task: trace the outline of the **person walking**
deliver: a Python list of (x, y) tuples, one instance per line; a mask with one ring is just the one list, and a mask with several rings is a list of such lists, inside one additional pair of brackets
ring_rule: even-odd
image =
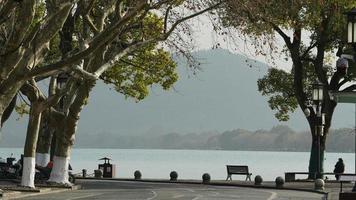
[(338, 180), (340, 179), (340, 173), (344, 173), (345, 167), (344, 163), (342, 158), (339, 158), (337, 163), (336, 164), (333, 172), (337, 174), (335, 174), (336, 180)]

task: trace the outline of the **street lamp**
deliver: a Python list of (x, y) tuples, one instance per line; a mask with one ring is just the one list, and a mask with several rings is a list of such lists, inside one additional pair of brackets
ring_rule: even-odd
[(324, 114), (323, 115), (321, 111), (322, 109), (323, 93), (324, 85), (318, 81), (316, 81), (316, 82), (312, 84), (312, 99), (314, 103), (316, 116), (315, 117), (315, 134), (317, 137), (318, 158), (318, 162), (316, 178), (321, 178), (321, 161), (320, 163), (321, 155), (321, 144), (320, 139), (322, 135), (323, 137)]
[(57, 78), (57, 84), (59, 85), (57, 85), (59, 89), (62, 89), (66, 83), (69, 77), (68, 73), (62, 73), (58, 75)]
[[(356, 50), (356, 8), (353, 8), (352, 10), (346, 13), (347, 17), (347, 43), (351, 45), (353, 48), (355, 52)], [(355, 174), (356, 172), (356, 116), (355, 119), (355, 139), (354, 143), (355, 147)], [(352, 191), (356, 192), (356, 181), (352, 190)], [(356, 103), (355, 105), (355, 117), (356, 115)], [(356, 55), (354, 55), (354, 60), (356, 56)]]
[(353, 8), (352, 10), (346, 13), (347, 17), (347, 43), (354, 45), (355, 45), (356, 41), (356, 8)]
[(318, 81), (317, 81), (312, 84), (313, 93), (312, 98), (312, 100), (316, 103), (321, 103), (323, 99), (323, 89), (324, 85)]
[[(69, 74), (67, 73), (62, 73), (57, 76), (57, 88), (59, 89), (63, 89), (69, 77)], [(60, 100), (59, 104), (59, 108), (62, 112), (64, 108), (64, 100), (65, 96), (63, 96)]]

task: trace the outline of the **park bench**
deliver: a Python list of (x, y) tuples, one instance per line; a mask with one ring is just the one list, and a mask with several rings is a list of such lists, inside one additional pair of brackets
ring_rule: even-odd
[[(295, 181), (296, 179), (296, 175), (307, 175), (312, 174), (312, 177), (316, 178), (316, 173), (302, 172), (285, 172), (285, 181), (288, 182)], [(325, 175), (331, 175), (335, 176), (337, 174), (341, 175), (345, 175), (346, 174), (338, 173), (328, 172), (324, 172), (320, 174)]]
[(225, 180), (232, 180), (232, 175), (246, 175), (246, 180), (244, 181), (250, 180), (251, 182), (251, 177), (252, 173), (249, 173), (249, 171), (248, 166), (244, 165), (226, 165), (227, 169), (227, 179)]
[(309, 175), (309, 172), (285, 172), (285, 181), (288, 182), (294, 181), (297, 179), (295, 178), (297, 174), (302, 175)]
[(340, 187), (339, 200), (355, 200), (356, 198), (356, 192), (344, 192), (342, 191), (343, 187), (343, 183), (348, 182), (355, 182), (356, 180), (356, 174), (340, 174), (340, 180), (339, 178), (340, 183)]

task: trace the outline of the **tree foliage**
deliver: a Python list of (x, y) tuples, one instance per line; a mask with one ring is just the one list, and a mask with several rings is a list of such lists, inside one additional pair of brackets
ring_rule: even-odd
[[(322, 0), (318, 1), (310, 0), (273, 0), (269, 1), (257, 0), (225, 0), (222, 7), (219, 11), (221, 22), (224, 26), (236, 28), (242, 36), (250, 38), (256, 49), (257, 54), (268, 56), (285, 54), (292, 62), (292, 69), (290, 73), (275, 69), (271, 69), (265, 77), (259, 80), (259, 89), (263, 95), (270, 95), (269, 104), (272, 109), (277, 110), (276, 117), (281, 120), (288, 120), (288, 112), (293, 112), (298, 105), (304, 111), (311, 130), (312, 144), (309, 171), (316, 172), (318, 163), (321, 163), (321, 172), (326, 141), (331, 124), (334, 111), (337, 104), (329, 95), (329, 91), (353, 91), (356, 87), (344, 85), (353, 80), (352, 73), (347, 74), (341, 70), (331, 70), (329, 61), (331, 56), (337, 48), (339, 57), (347, 47), (346, 40), (346, 21), (345, 12), (356, 6), (356, 0)], [(311, 91), (310, 84), (315, 81), (319, 81), (324, 85), (323, 90), (324, 98), (321, 104), (321, 112), (325, 114), (325, 124), (324, 129), (317, 128), (320, 116), (308, 103)], [(278, 53), (276, 36), (281, 38), (284, 43), (284, 49)], [(317, 151), (320, 147), (321, 152)], [(320, 135), (320, 143), (318, 139)], [(356, 69), (351, 69), (350, 72)]]
[(294, 95), (293, 82), (293, 75), (280, 69), (272, 68), (268, 70), (268, 74), (262, 78), (258, 80), (258, 89), (262, 95), (267, 96), (271, 96), (268, 101), (269, 105), (272, 110), (277, 110), (277, 113), (275, 115), (276, 118), (281, 121), (285, 121), (289, 120), (289, 113), (294, 112), (298, 105), (297, 101)]

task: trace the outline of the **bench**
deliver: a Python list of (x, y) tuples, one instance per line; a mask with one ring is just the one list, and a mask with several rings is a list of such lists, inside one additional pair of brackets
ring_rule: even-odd
[(343, 183), (348, 182), (355, 182), (356, 180), (356, 174), (340, 174), (340, 180), (339, 178), (340, 184), (340, 188), (339, 199), (342, 200), (352, 200), (356, 199), (356, 192), (344, 192), (342, 191), (343, 187)]
[[(297, 174), (302, 175), (307, 175), (311, 174), (313, 176), (310, 176), (316, 178), (317, 173), (315, 172), (316, 173), (310, 172), (312, 173), (306, 172), (285, 172), (285, 181), (288, 182), (294, 181), (297, 179), (295, 178)], [(350, 174), (336, 173), (330, 172), (323, 172), (320, 174), (325, 175), (334, 175), (334, 176), (338, 174), (341, 175), (350, 175)], [(353, 175), (352, 173), (351, 176), (352, 175)]]
[[(295, 181), (296, 174), (305, 175), (309, 175), (309, 172), (285, 172), (285, 181), (288, 182)], [(315, 177), (315, 173), (313, 176)]]
[(231, 181), (232, 179), (231, 175), (246, 175), (246, 180), (244, 181), (250, 180), (251, 182), (251, 177), (252, 173), (249, 173), (249, 171), (248, 166), (244, 165), (226, 165), (227, 169), (227, 177), (226, 181), (230, 179)]
[(353, 174), (346, 173), (342, 174), (338, 174), (340, 175), (339, 179), (340, 183), (340, 192), (342, 192), (343, 184), (343, 183), (348, 182), (355, 182), (356, 180), (356, 174)]

